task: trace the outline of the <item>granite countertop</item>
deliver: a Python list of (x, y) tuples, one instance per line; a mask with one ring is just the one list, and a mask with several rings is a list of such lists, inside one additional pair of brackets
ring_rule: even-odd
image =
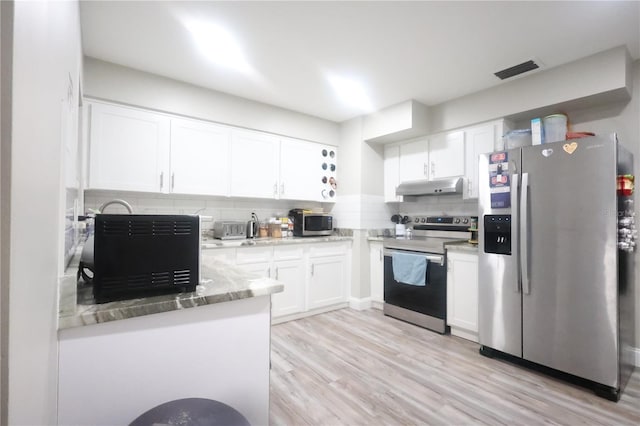
[(445, 243), (445, 248), (449, 251), (465, 251), (477, 253), (478, 251), (478, 245), (469, 243), (469, 242), (462, 241), (460, 242)]
[(328, 242), (341, 241), (352, 241), (354, 236), (348, 235), (332, 235), (330, 236), (308, 237), (267, 238), (226, 240), (212, 239), (203, 239), (202, 244), (202, 248), (206, 249), (217, 248), (250, 247), (263, 246), (297, 244)]
[(67, 269), (67, 273), (60, 283), (59, 296), (59, 320), (58, 329), (63, 329), (119, 320), (165, 312), (253, 297), (269, 295), (283, 291), (284, 287), (282, 283), (269, 278), (260, 278), (253, 274), (245, 272), (234, 266), (221, 261), (211, 262), (201, 266), (201, 284), (196, 287), (196, 291), (187, 293), (179, 293), (98, 304), (94, 304), (91, 286), (76, 283), (76, 277), (81, 249), (79, 246), (73, 259)]

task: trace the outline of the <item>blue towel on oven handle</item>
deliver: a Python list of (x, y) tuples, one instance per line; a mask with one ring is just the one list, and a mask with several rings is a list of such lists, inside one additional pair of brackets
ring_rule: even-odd
[(401, 283), (418, 286), (426, 286), (426, 276), (428, 260), (424, 256), (410, 253), (392, 252), (392, 267), (394, 278), (397, 281)]

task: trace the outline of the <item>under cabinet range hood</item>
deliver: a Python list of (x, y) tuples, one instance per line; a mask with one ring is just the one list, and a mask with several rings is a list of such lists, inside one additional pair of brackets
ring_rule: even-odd
[(456, 194), (462, 194), (463, 179), (460, 176), (455, 178), (451, 178), (435, 180), (423, 180), (411, 181), (400, 184), (396, 189), (396, 195), (411, 196), (433, 195)]

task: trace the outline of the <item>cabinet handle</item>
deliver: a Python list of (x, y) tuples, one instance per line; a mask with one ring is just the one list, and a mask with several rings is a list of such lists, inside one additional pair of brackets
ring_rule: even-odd
[(164, 180), (164, 172), (161, 172), (160, 175), (160, 190), (164, 189), (163, 188)]
[(315, 275), (314, 274), (314, 265), (312, 262), (311, 267), (311, 276)]
[(383, 251), (380, 247), (379, 252), (379, 260), (382, 261), (383, 261)]
[(428, 166), (426, 162), (424, 164), (424, 169), (423, 174), (426, 178), (428, 175)]
[(432, 160), (430, 163), (430, 167), (431, 169), (430, 171), (432, 178), (435, 174), (435, 164)]
[(280, 195), (284, 195), (284, 183), (281, 183), (280, 188)]
[(175, 185), (175, 173), (172, 173), (171, 178), (171, 190), (173, 190)]
[(277, 183), (278, 182), (274, 183), (273, 190), (273, 195), (276, 196), (277, 194)]
[(278, 280), (278, 267), (276, 267), (275, 270), (275, 280)]

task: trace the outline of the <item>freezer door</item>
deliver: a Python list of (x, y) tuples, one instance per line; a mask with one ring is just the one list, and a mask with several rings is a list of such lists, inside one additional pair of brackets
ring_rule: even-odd
[[(522, 355), (521, 323), (521, 297), (518, 278), (518, 220), (517, 199), (518, 189), (516, 176), (520, 168), (520, 149), (506, 151), (506, 161), (500, 166), (502, 175), (508, 175), (510, 180), (509, 185), (510, 192), (508, 193), (510, 206), (497, 208), (491, 206), (491, 188), (490, 183), (492, 176), (490, 169), (496, 174), (496, 160), (491, 164), (491, 154), (481, 155), (479, 162), (479, 230), (478, 234), (479, 244), (479, 344), (519, 357)], [(503, 224), (507, 223), (505, 217), (510, 217), (510, 247), (504, 246), (506, 236), (501, 228), (496, 232), (486, 232), (485, 219), (491, 224), (491, 218), (502, 219)], [(499, 194), (500, 189), (494, 186), (494, 194)], [(507, 170), (503, 170), (506, 163)], [(501, 195), (496, 195), (497, 200)]]
[(520, 217), (526, 227), (522, 240), (521, 253), (527, 253), (529, 258), (522, 258), (529, 275), (523, 278), (523, 357), (528, 360), (612, 387), (618, 387), (617, 265), (616, 143), (602, 138), (587, 138), (578, 140), (522, 148), (522, 176), (528, 179), (528, 186), (521, 189), (523, 210)]

